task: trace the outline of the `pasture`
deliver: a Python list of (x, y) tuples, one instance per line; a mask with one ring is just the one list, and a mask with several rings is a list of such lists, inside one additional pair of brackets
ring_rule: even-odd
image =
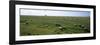
[(73, 34), (86, 33), (90, 33), (90, 17), (78, 17), (64, 16), (20, 16), (20, 36), (36, 35), (46, 35), (61, 34)]

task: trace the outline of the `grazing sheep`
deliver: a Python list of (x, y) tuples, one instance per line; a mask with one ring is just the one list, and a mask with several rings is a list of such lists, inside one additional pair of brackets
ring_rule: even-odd
[(62, 29), (64, 27), (59, 27), (57, 28)]
[(57, 28), (61, 29), (59, 30), (65, 30), (66, 28), (61, 26)]
[(79, 25), (79, 27), (85, 30), (88, 29), (84, 26), (86, 25)]
[(91, 32), (90, 31), (85, 25), (80, 25), (80, 29), (81, 28), (87, 32)]
[(85, 28), (85, 25), (82, 25), (79, 27), (84, 28)]
[(86, 25), (77, 24), (79, 25), (75, 24), (75, 26), (77, 26), (81, 28), (84, 28), (85, 26)]

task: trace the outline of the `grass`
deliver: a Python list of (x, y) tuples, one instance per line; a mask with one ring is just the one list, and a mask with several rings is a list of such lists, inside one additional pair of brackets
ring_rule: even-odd
[[(20, 34), (21, 36), (34, 35), (45, 35), (58, 34), (70, 34), (83, 33), (90, 33), (90, 18), (88, 17), (75, 17), (61, 16), (20, 16)], [(58, 26), (55, 25), (57, 24), (62, 25), (60, 27), (63, 27), (66, 28), (62, 30), (58, 28)], [(84, 26), (86, 29), (80, 27), (81, 25), (85, 25)]]

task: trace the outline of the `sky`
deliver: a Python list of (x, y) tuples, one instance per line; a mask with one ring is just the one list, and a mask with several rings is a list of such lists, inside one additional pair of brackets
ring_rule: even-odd
[(33, 16), (46, 16), (44, 15), (51, 16), (86, 16), (84, 17), (89, 16), (90, 16), (90, 11), (77, 11), (65, 10), (59, 11), (61, 10), (34, 10), (24, 9), (20, 9), (20, 15)]

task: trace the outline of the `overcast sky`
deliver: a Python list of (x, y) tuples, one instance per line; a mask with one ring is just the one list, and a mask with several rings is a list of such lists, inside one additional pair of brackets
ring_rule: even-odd
[(43, 15), (52, 16), (90, 16), (90, 11), (71, 11), (67, 10), (65, 11), (61, 11), (57, 10), (59, 11), (55, 10), (32, 10), (24, 9), (20, 9), (20, 14), (23, 15), (29, 16), (27, 15), (34, 16), (45, 16)]

